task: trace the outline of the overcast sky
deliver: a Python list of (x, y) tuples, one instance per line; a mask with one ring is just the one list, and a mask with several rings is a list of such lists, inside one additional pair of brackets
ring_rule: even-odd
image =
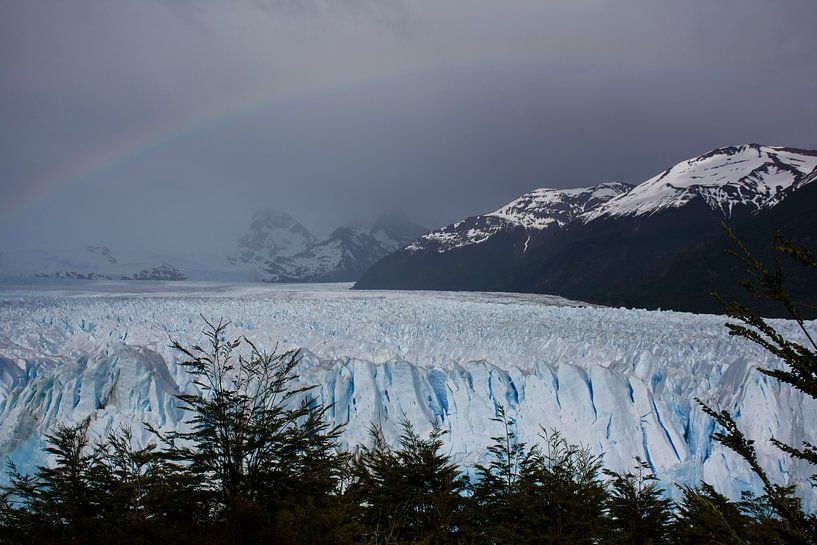
[(263, 206), (287, 210), (319, 234), (338, 224), (400, 209), (429, 228), (492, 209), (536, 187), (579, 187), (612, 180), (638, 183), (677, 162), (716, 147), (752, 142), (817, 149), (817, 2), (775, 0), (605, 0), (417, 0), (0, 0), (0, 249), (57, 247), (97, 243), (178, 253), (207, 246), (227, 249), (248, 223), (252, 211)]

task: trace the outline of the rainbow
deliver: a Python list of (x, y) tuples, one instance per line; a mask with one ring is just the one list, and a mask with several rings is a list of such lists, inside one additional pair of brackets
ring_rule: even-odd
[(151, 152), (207, 129), (211, 129), (240, 119), (245, 116), (275, 107), (281, 107), (293, 103), (329, 97), (368, 84), (408, 77), (416, 73), (397, 72), (321, 86), (297, 89), (286, 94), (278, 92), (266, 92), (237, 97), (217, 107), (167, 118), (145, 125), (122, 136), (90, 149), (28, 181), (22, 190), (12, 198), (0, 203), (0, 222), (8, 224), (12, 222), (24, 212), (35, 208), (60, 195)]
[(13, 197), (0, 204), (0, 218), (7, 223), (12, 221), (25, 211), (35, 208), (50, 199), (108, 172), (112, 171), (148, 153), (198, 132), (225, 124), (262, 110), (291, 102), (316, 98), (324, 94), (342, 91), (342, 86), (326, 91), (306, 91), (283, 96), (270, 96), (266, 94), (234, 99), (221, 107), (163, 119), (151, 124), (147, 124), (102, 145), (89, 149), (84, 152), (31, 180)]
[(56, 197), (101, 175), (114, 170), (152, 151), (168, 145), (203, 130), (210, 129), (270, 108), (342, 94), (367, 85), (409, 79), (437, 71), (448, 72), (454, 69), (471, 69), (488, 65), (501, 66), (527, 64), (532, 58), (504, 58), (500, 56), (493, 59), (472, 59), (454, 64), (439, 63), (432, 67), (426, 66), (407, 71), (382, 71), (375, 75), (327, 84), (296, 89), (288, 93), (283, 93), (279, 90), (235, 97), (227, 103), (217, 107), (164, 119), (144, 126), (87, 151), (31, 180), (15, 197), (0, 203), (0, 223), (10, 223), (25, 211), (33, 209)]

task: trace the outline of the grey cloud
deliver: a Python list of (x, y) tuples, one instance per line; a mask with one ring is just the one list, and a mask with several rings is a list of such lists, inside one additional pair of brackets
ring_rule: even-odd
[[(749, 142), (817, 148), (817, 35), (813, 31), (817, 5), (810, 1), (727, 0), (716, 2), (481, 0), (400, 1), (352, 0), (181, 0), (0, 2), (0, 191), (0, 248), (90, 243), (160, 245), (170, 250), (213, 243), (229, 246), (256, 206), (285, 208), (318, 230), (399, 207), (430, 227), (488, 210), (536, 186), (572, 187), (610, 180), (638, 182), (675, 162), (717, 146)], [(78, 181), (59, 178), (83, 157), (103, 157), (114, 142), (150, 143), (154, 144), (125, 158)], [(52, 185), (14, 210), (4, 208), (44, 179)]]

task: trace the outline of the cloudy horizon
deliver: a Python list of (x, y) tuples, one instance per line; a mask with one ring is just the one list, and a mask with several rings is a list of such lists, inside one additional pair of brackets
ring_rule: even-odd
[(493, 209), (536, 187), (570, 188), (610, 181), (639, 183), (677, 162), (717, 147), (750, 143), (817, 149), (817, 33), (817, 4), (800, 0), (781, 3), (758, 0), (703, 2), (508, 1), (294, 0), (145, 0), (3, 1), (0, 5), (0, 215), (0, 250), (105, 244), (115, 248), (149, 247), (163, 253), (209, 248), (230, 249), (256, 208), (284, 209), (320, 235), (337, 226), (398, 210), (430, 228)]

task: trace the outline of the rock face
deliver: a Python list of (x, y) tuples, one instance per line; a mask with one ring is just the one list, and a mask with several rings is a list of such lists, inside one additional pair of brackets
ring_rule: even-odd
[(402, 215), (380, 215), (369, 230), (341, 227), (332, 232), (327, 239), (318, 242), (315, 237), (299, 223), (285, 212), (263, 211), (255, 214), (249, 232), (239, 239), (239, 255), (230, 260), (236, 264), (248, 264), (254, 267), (258, 279), (267, 282), (331, 282), (354, 281), (377, 260), (402, 247), (425, 231)]
[[(726, 220), (740, 238), (762, 255), (776, 230), (795, 243), (813, 246), (817, 240), (817, 183), (817, 152), (753, 145), (717, 149), (669, 168), (638, 186), (601, 186), (578, 191), (592, 194), (602, 187), (609, 188), (602, 199), (589, 200), (585, 206), (554, 208), (546, 198), (542, 208), (529, 206), (553, 190), (536, 190), (493, 213), (468, 219), (427, 235), (375, 264), (355, 285), (359, 288), (482, 290), (548, 293), (603, 304), (711, 312), (720, 312), (720, 306), (709, 294), (716, 291), (732, 298), (741, 295), (735, 283), (744, 273), (735, 259), (723, 256), (729, 243), (720, 226)], [(801, 267), (791, 271), (791, 287), (809, 300), (815, 300)], [(762, 307), (763, 312), (778, 314), (780, 309)]]
[[(89, 416), (93, 435), (120, 424), (130, 424), (139, 442), (149, 440), (143, 421), (165, 430), (183, 428), (184, 417), (173, 395), (196, 388), (168, 346), (168, 335), (186, 344), (202, 341), (200, 315), (232, 319), (229, 337), (246, 335), (264, 349), (304, 347), (298, 371), (302, 385), (318, 385), (311, 394), (328, 406), (331, 423), (344, 425), (343, 439), (350, 447), (368, 441), (367, 430), (372, 422), (382, 423), (388, 440), (395, 441), (401, 418), (409, 418), (423, 434), (436, 418), (446, 431), (446, 451), (467, 468), (485, 461), (485, 447), (499, 431), (491, 420), (500, 403), (515, 420), (519, 440), (533, 443), (542, 429), (558, 429), (569, 439), (604, 454), (605, 465), (617, 471), (630, 469), (635, 455), (649, 463), (672, 494), (676, 484), (696, 484), (703, 478), (735, 500), (742, 490), (760, 491), (761, 484), (734, 454), (710, 440), (715, 424), (695, 403), (695, 397), (733, 412), (746, 435), (755, 440), (761, 462), (777, 484), (797, 484), (808, 506), (815, 506), (815, 489), (807, 484), (811, 469), (793, 462), (768, 442), (772, 435), (794, 445), (817, 440), (817, 402), (758, 372), (755, 367), (778, 367), (781, 362), (755, 345), (728, 335), (721, 316), (577, 306), (569, 301), (541, 295), (430, 292), (355, 292), (332, 286), (235, 286), (229, 290), (174, 291), (176, 286), (158, 283), (154, 289), (131, 296), (81, 292), (66, 295), (50, 292), (0, 293), (0, 458), (10, 458), (25, 470), (43, 461), (44, 435), (59, 422), (78, 422)], [(775, 323), (788, 338), (800, 338), (794, 322)]]

